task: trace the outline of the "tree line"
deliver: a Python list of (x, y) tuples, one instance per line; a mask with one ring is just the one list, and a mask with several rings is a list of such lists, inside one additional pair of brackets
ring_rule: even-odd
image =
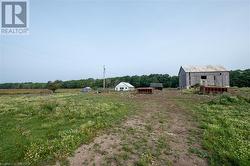
[[(90, 87), (94, 89), (102, 88), (103, 84), (103, 80), (101, 79), (97, 79), (89, 78), (87, 79), (75, 80), (63, 81), (59, 80), (53, 81), (55, 82), (50, 81), (47, 83), (34, 83), (30, 82), (22, 83), (4, 83), (0, 84), (0, 89), (45, 89), (50, 88), (48, 89), (59, 88), (80, 88), (89, 86)], [(106, 87), (109, 88), (113, 88), (120, 82), (128, 82), (136, 87), (147, 87), (152, 83), (163, 83), (164, 88), (174, 88), (178, 87), (179, 81), (178, 76), (171, 76), (167, 74), (149, 74), (151, 75), (133, 76), (128, 76), (108, 78), (106, 80)], [(245, 87), (250, 87), (250, 69), (245, 69), (247, 70), (238, 70), (230, 71), (230, 86)]]
[[(94, 89), (102, 88), (103, 84), (103, 79), (99, 79), (87, 78), (89, 79), (74, 80), (64, 81), (58, 80), (54, 81), (50, 81), (47, 83), (34, 83), (30, 82), (22, 83), (6, 83), (0, 84), (0, 89), (43, 89), (48, 88), (50, 89), (54, 87), (61, 88), (80, 88), (89, 86), (90, 87)], [(164, 88), (170, 87), (174, 88), (178, 87), (178, 77), (176, 76), (171, 76), (167, 74), (149, 74), (151, 75), (133, 76), (127, 76), (119, 77), (107, 78), (106, 81), (106, 87), (109, 88), (113, 88), (120, 82), (128, 82), (135, 86), (136, 87), (148, 87), (152, 82), (157, 83), (163, 83)]]
[(230, 71), (230, 86), (243, 87), (250, 87), (250, 69), (245, 69), (247, 70), (238, 70)]

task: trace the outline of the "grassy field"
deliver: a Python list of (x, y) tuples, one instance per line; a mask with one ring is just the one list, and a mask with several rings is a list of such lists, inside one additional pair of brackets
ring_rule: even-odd
[[(192, 165), (204, 165), (208, 159), (210, 165), (250, 165), (250, 129), (250, 107), (249, 88), (234, 88), (230, 94), (222, 95), (199, 95), (189, 91), (166, 90), (150, 95), (137, 95), (129, 93), (103, 93), (99, 94), (93, 93), (83, 94), (79, 89), (69, 90), (60, 89), (54, 94), (41, 93), (37, 90), (0, 90), (5, 92), (0, 97), (0, 164), (48, 165), (53, 164), (57, 161), (64, 163), (68, 161), (68, 157), (77, 154), (76, 149), (83, 144), (89, 144), (87, 153), (83, 150), (80, 154), (87, 156), (86, 162), (95, 164), (96, 160), (95, 156), (102, 158), (101, 163), (120, 165), (127, 163), (134, 165), (150, 165), (154, 163), (160, 165), (183, 164), (182, 162)], [(83, 162), (76, 157), (76, 162)], [(101, 149), (96, 150), (97, 146)]]
[[(16, 95), (20, 94), (18, 95), (27, 94), (52, 94), (52, 91), (47, 89), (0, 89), (0, 95)], [(81, 89), (58, 89), (57, 88), (56, 93), (80, 93), (81, 91)]]
[(50, 90), (46, 89), (0, 89), (0, 95), (10, 95), (25, 94), (51, 94), (52, 92)]
[(197, 103), (200, 96), (189, 93), (188, 96), (196, 96), (197, 100), (182, 100), (178, 102), (185, 108), (192, 111), (194, 120), (198, 122), (201, 132), (199, 133), (195, 132), (196, 136), (192, 136), (195, 142), (197, 139), (201, 139), (202, 149), (191, 148), (190, 151), (202, 157), (208, 158), (210, 165), (241, 165), (245, 166), (250, 165), (250, 129), (250, 101), (249, 94), (250, 88), (240, 88), (236, 89), (233, 89), (233, 93), (229, 94), (212, 96), (207, 97), (211, 99), (204, 100), (202, 103)]
[(11, 165), (14, 163), (33, 164), (49, 163), (58, 160), (63, 160), (80, 145), (89, 141), (100, 131), (117, 123), (132, 111), (134, 107), (133, 103), (126, 101), (126, 103), (122, 101), (122, 97), (118, 97), (111, 94), (102, 95), (73, 93), (67, 92), (69, 93), (59, 93), (51, 95), (8, 95), (0, 96), (0, 163), (6, 163)]
[(200, 105), (195, 110), (200, 117), (201, 123), (201, 128), (204, 129), (203, 138), (203, 145), (205, 149), (209, 152), (210, 156), (210, 161), (212, 165), (246, 165), (244, 166), (250, 165), (250, 129), (250, 104), (247, 100), (233, 96), (224, 95), (217, 98), (208, 103)]

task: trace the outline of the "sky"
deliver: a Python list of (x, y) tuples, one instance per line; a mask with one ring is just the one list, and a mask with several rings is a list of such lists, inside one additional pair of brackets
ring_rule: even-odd
[(102, 78), (102, 68), (105, 63), (107, 77), (131, 75), (139, 75), (155, 73), (163, 74), (178, 75), (178, 71), (181, 65), (222, 65), (229, 70), (250, 68), (250, 0), (133, 0), (30, 0), (30, 34), (23, 36), (0, 36), (0, 82), (46, 82), (50, 80), (66, 80), (90, 78)]

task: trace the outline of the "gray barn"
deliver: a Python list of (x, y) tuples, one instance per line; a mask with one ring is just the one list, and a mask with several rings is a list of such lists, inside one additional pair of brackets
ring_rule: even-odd
[(229, 87), (229, 71), (224, 68), (225, 67), (219, 66), (215, 66), (209, 65), (207, 66), (181, 66), (181, 67), (179, 71), (179, 86), (181, 89), (185, 88), (189, 88), (195, 85), (213, 86), (222, 87)]

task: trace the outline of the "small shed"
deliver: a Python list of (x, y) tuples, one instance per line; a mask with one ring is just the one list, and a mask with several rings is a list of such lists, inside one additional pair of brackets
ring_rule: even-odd
[(82, 89), (83, 90), (81, 91), (86, 93), (91, 91), (93, 89), (90, 87), (85, 87)]
[(115, 87), (115, 91), (131, 91), (135, 89), (134, 86), (127, 82), (121, 82)]
[(142, 88), (137, 88), (137, 93), (140, 94), (153, 94), (153, 91), (154, 89), (150, 87), (140, 87)]
[(162, 90), (163, 88), (163, 84), (161, 83), (150, 83), (150, 87), (158, 90)]

